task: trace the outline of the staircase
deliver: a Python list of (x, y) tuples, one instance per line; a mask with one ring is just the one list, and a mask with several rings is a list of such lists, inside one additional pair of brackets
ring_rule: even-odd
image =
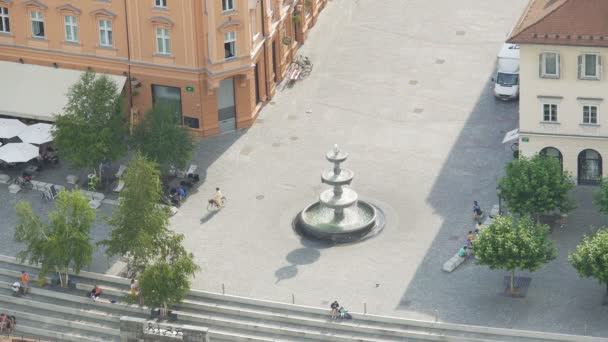
[[(530, 342), (562, 341), (583, 342), (608, 342), (608, 339), (583, 336), (566, 335), (431, 322), (353, 313), (353, 320), (337, 321), (330, 320), (326, 309), (308, 307), (193, 290), (181, 304), (172, 310), (177, 316), (177, 324), (209, 327), (209, 342), (224, 341), (296, 341), (300, 342), (317, 341), (363, 341), (367, 342), (394, 341), (428, 341), (481, 342), (513, 341)], [(76, 282), (76, 289), (69, 290), (50, 287), (43, 288), (32, 286), (30, 294), (20, 298), (13, 297), (10, 286), (20, 275), (21, 270), (28, 272), (33, 285), (38, 271), (36, 267), (19, 265), (13, 258), (0, 256), (0, 312), (16, 315), (18, 324), (13, 335), (55, 341), (120, 341), (120, 316), (150, 318), (150, 308), (125, 303), (122, 297), (128, 294), (129, 279), (85, 272), (71, 278)], [(86, 296), (95, 284), (105, 290), (101, 299), (95, 302)]]

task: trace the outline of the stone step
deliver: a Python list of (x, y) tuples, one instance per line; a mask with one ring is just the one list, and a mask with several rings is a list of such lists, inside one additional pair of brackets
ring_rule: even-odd
[(15, 336), (20, 336), (22, 334), (34, 336), (42, 338), (46, 340), (50, 339), (59, 341), (82, 342), (95, 342), (104, 341), (97, 338), (90, 338), (90, 337), (68, 332), (61, 332), (44, 329), (37, 327), (31, 323), (26, 322), (22, 323), (23, 322), (18, 321), (17, 326), (14, 332)]
[[(120, 333), (117, 329), (118, 336), (115, 334), (110, 334), (100, 333), (82, 329), (83, 324), (75, 324), (69, 321), (62, 322), (57, 319), (48, 319), (43, 321), (40, 319), (35, 317), (35, 319), (25, 318), (16, 315), (17, 319), (17, 327), (16, 332), (22, 323), (25, 326), (30, 326), (57, 333), (72, 334), (84, 337), (92, 340), (101, 341), (120, 341)], [(69, 326), (63, 325), (63, 323), (70, 324)], [(54, 337), (51, 335), (47, 335), (47, 337)]]
[[(211, 333), (226, 334), (235, 334), (234, 340), (269, 341), (337, 341), (355, 340), (370, 341), (414, 340), (419, 341), (516, 341), (535, 342), (558, 341), (585, 342), (608, 342), (608, 339), (580, 336), (546, 333), (415, 320), (356, 313), (351, 313), (354, 317), (353, 321), (334, 322), (327, 320), (328, 309), (297, 305), (201, 291), (192, 290), (184, 303), (175, 310), (181, 323), (209, 326)], [(120, 303), (112, 304), (106, 301), (94, 302), (84, 296), (84, 291), (93, 284), (102, 283), (112, 289), (105, 294), (118, 297), (123, 293), (128, 293), (129, 280), (122, 278), (85, 272), (74, 277), (83, 291), (76, 291), (71, 294), (53, 292), (33, 294), (49, 298), (57, 295), (57, 301), (65, 301), (69, 306), (92, 308), (116, 314), (144, 317), (149, 314), (149, 310), (135, 306), (131, 308)], [(11, 269), (18, 270), (22, 267), (14, 258), (0, 256), (0, 269), (6, 265)], [(224, 340), (232, 340), (228, 337)]]
[(223, 317), (231, 319), (238, 319), (245, 322), (254, 322), (258, 321), (271, 322), (278, 324), (283, 327), (290, 324), (301, 327), (304, 326), (313, 331), (333, 329), (337, 331), (348, 332), (352, 334), (357, 333), (360, 338), (371, 338), (371, 335), (381, 335), (399, 340), (404, 337), (407, 337), (425, 331), (415, 327), (397, 327), (388, 325), (376, 324), (370, 324), (355, 317), (354, 320), (333, 320), (329, 317), (328, 313), (322, 316), (318, 315), (304, 315), (297, 313), (286, 314), (281, 312), (273, 312), (257, 308), (246, 308), (223, 304), (202, 302), (202, 301), (185, 300), (175, 309), (195, 314), (199, 314), (205, 312), (216, 317)]
[(22, 297), (13, 297), (12, 295), (0, 294), (0, 305), (5, 306), (10, 304), (26, 306), (37, 309), (49, 311), (53, 312), (57, 314), (78, 315), (82, 318), (93, 319), (119, 324), (120, 320), (120, 316), (110, 314), (106, 312), (95, 310), (74, 308), (69, 306), (53, 304), (30, 299), (26, 299)]
[(80, 319), (77, 315), (69, 314), (60, 314), (47, 310), (36, 310), (36, 312), (30, 308), (17, 304), (8, 303), (4, 302), (0, 302), (0, 312), (10, 314), (21, 319), (27, 319), (31, 321), (35, 321), (46, 324), (58, 325), (100, 334), (114, 336), (119, 336), (119, 324), (102, 324), (104, 321), (93, 322)]

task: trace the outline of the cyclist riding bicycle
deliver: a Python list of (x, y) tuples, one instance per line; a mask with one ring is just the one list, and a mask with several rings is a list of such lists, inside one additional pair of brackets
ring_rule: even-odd
[(222, 193), (221, 192), (219, 186), (216, 190), (213, 200), (218, 207), (220, 208), (224, 206), (224, 202)]

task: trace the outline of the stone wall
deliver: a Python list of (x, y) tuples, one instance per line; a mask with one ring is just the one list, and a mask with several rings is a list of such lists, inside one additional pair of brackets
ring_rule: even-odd
[[(183, 325), (164, 323), (158, 323), (155, 321), (124, 316), (120, 320), (120, 330), (121, 342), (174, 342), (178, 341), (191, 342), (209, 342), (207, 328), (187, 325)], [(179, 330), (179, 334), (174, 333)]]

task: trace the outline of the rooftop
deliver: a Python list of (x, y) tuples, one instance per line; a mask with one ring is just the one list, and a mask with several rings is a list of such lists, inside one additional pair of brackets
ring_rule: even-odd
[(530, 44), (573, 45), (582, 46), (593, 46), (608, 47), (608, 1), (604, 0), (530, 0), (521, 17), (514, 28), (508, 40), (509, 43)]

